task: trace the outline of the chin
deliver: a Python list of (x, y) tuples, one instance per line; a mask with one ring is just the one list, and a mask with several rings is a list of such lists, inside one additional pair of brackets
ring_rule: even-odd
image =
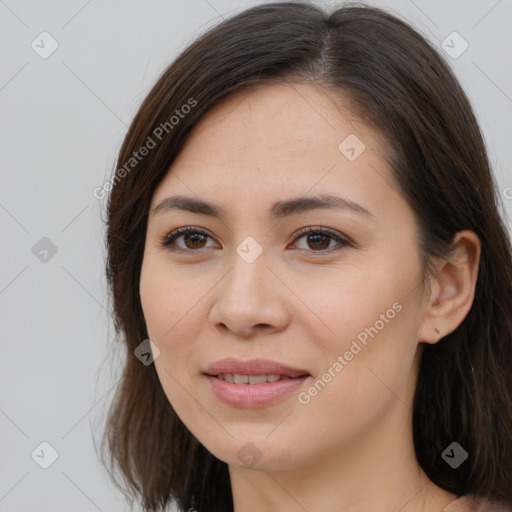
[(301, 443), (293, 442), (293, 446), (285, 446), (283, 438), (276, 436), (273, 440), (262, 438), (256, 438), (246, 435), (242, 437), (230, 438), (226, 435), (220, 444), (217, 439), (204, 443), (199, 439), (202, 443), (215, 457), (233, 467), (244, 469), (273, 472), (278, 471), (284, 471), (294, 469), (304, 464), (305, 453), (297, 450)]

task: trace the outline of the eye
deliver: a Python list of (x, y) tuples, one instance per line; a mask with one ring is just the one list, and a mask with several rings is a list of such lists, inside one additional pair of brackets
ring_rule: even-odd
[[(179, 228), (164, 236), (160, 243), (171, 250), (182, 251), (192, 251), (207, 248), (206, 242), (210, 236), (204, 231), (198, 228), (191, 226)], [(305, 238), (308, 245), (312, 252), (331, 252), (333, 248), (329, 248), (332, 241), (338, 242), (338, 245), (345, 246), (351, 246), (351, 242), (341, 236), (334, 231), (324, 228), (307, 227), (300, 230), (296, 233), (295, 241)], [(176, 242), (182, 238), (183, 243), (181, 246)], [(308, 248), (302, 248), (298, 247), (302, 250), (308, 250)]]
[[(205, 248), (205, 243), (208, 238), (211, 238), (206, 232), (192, 226), (186, 226), (188, 227), (179, 228), (164, 237), (161, 241), (161, 245), (172, 250), (178, 250), (187, 251), (201, 249)], [(176, 240), (183, 238), (184, 246), (178, 246), (176, 249)]]
[[(335, 232), (328, 229), (322, 228), (309, 227), (301, 229), (297, 233), (298, 237), (294, 240), (299, 240), (304, 237), (309, 248), (313, 249), (313, 252), (331, 252), (332, 249), (326, 250), (330, 245), (332, 241), (338, 242), (338, 245), (345, 246), (351, 246), (350, 242)], [(300, 249), (308, 250), (308, 247)]]

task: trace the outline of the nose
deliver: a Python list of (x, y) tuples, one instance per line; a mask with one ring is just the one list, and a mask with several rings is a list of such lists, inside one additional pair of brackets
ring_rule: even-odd
[(231, 261), (232, 267), (217, 286), (217, 296), (211, 311), (209, 320), (214, 327), (226, 332), (230, 331), (240, 337), (247, 338), (252, 337), (263, 331), (267, 334), (284, 330), (290, 321), (291, 313), (291, 301), (287, 294), (288, 290), (276, 275), (276, 271), (270, 268), (264, 251), (252, 264), (246, 261), (235, 252)]

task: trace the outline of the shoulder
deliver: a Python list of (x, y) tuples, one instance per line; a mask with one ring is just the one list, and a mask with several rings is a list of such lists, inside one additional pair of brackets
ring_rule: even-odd
[(512, 506), (510, 505), (478, 498), (472, 495), (464, 495), (450, 502), (443, 508), (441, 512), (512, 512)]

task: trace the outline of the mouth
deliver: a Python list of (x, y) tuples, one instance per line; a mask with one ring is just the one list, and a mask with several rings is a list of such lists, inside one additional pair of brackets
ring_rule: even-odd
[(237, 385), (256, 385), (268, 383), (273, 383), (282, 380), (299, 379), (310, 375), (306, 374), (295, 377), (285, 376), (287, 375), (269, 374), (253, 375), (243, 374), (221, 373), (217, 375), (206, 375)]
[(212, 392), (217, 398), (231, 406), (248, 408), (268, 405), (298, 390), (312, 375), (306, 370), (296, 368), (273, 361), (258, 359), (245, 362), (233, 359), (224, 359), (209, 366), (203, 373)]
[(231, 382), (237, 384), (255, 384), (264, 383), (263, 378), (268, 382), (274, 382), (282, 379), (291, 378), (296, 378), (311, 375), (307, 370), (297, 368), (275, 361), (264, 359), (255, 359), (243, 361), (232, 358), (225, 358), (209, 365), (204, 372), (207, 375)]

